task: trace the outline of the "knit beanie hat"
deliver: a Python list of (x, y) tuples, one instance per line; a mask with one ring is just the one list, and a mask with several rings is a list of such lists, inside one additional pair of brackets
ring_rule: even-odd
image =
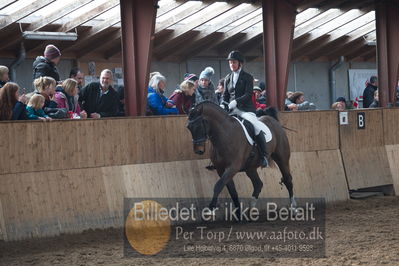
[(198, 81), (198, 77), (194, 74), (193, 74), (188, 73), (184, 74), (184, 79), (185, 81), (188, 80), (195, 82), (197, 79)]
[(62, 55), (59, 49), (55, 46), (51, 44), (49, 45), (47, 45), (44, 52), (44, 57), (50, 60), (54, 59)]
[(205, 79), (210, 80), (211, 76), (215, 73), (213, 68), (211, 67), (207, 67), (201, 72), (200, 77), (200, 79)]

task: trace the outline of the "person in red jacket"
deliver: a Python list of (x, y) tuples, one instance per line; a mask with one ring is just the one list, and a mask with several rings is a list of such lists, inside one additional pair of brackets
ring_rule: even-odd
[(261, 109), (262, 110), (266, 109), (266, 104), (262, 104), (257, 101), (257, 100), (261, 95), (262, 89), (260, 87), (256, 86), (253, 88), (252, 101), (256, 110), (257, 111)]
[(192, 95), (194, 94), (196, 85), (193, 81), (189, 80), (184, 80), (180, 85), (180, 89), (175, 91), (170, 97), (169, 100), (173, 101), (173, 102), (177, 109), (180, 115), (181, 114), (188, 114), (191, 108), (193, 103), (192, 100), (193, 99)]

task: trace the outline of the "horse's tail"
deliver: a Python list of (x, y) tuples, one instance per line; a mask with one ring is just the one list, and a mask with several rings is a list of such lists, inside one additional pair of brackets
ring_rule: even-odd
[(276, 108), (272, 107), (268, 107), (264, 112), (264, 114), (272, 117), (276, 120), (279, 121), (278, 116), (278, 112)]

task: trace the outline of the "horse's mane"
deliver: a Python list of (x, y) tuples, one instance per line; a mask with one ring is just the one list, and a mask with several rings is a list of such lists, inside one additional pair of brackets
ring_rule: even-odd
[[(222, 108), (217, 104), (211, 101), (207, 100), (196, 105), (190, 110), (189, 117), (190, 119), (190, 113), (191, 115), (192, 111), (197, 110), (204, 105), (215, 109), (215, 111), (221, 112), (226, 116), (231, 118), (231, 116)], [(278, 121), (279, 121), (278, 116), (278, 112), (276, 108), (272, 107), (269, 107), (264, 111), (264, 115), (269, 116), (273, 118)]]
[(190, 111), (189, 114), (189, 118), (190, 118), (192, 113), (197, 110), (201, 108), (201, 107), (205, 105), (205, 106), (213, 108), (216, 111), (220, 112), (226, 116), (226, 117), (230, 117), (228, 113), (222, 108), (217, 104), (211, 101), (207, 100), (201, 102), (200, 103), (195, 105)]
[(205, 104), (210, 104), (214, 106), (215, 107), (217, 107), (223, 110), (219, 105), (211, 101), (207, 100), (201, 102), (200, 103), (195, 105), (194, 108), (199, 108), (201, 106)]
[(276, 108), (274, 107), (268, 107), (264, 112), (265, 115), (272, 117), (276, 120), (279, 121), (278, 116), (278, 112)]

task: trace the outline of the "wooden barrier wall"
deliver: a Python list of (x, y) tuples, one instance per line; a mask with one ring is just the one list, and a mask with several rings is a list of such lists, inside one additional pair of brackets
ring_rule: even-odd
[[(356, 110), (348, 112), (348, 118), (349, 124), (340, 126), (340, 130), (341, 152), (344, 163), (349, 189), (356, 189), (383, 185), (392, 184), (392, 177), (384, 142), (383, 117), (383, 109), (375, 110), (372, 109), (368, 110)], [(365, 116), (365, 129), (358, 129), (357, 116), (358, 112), (363, 112)]]
[(383, 127), (385, 146), (387, 155), (389, 163), (390, 171), (394, 188), (396, 195), (399, 195), (399, 122), (398, 124), (399, 116), (399, 109), (383, 109), (383, 123), (384, 129)]
[[(193, 153), (190, 132), (185, 128), (186, 117), (169, 117), (128, 118), (75, 121), (29, 122), (0, 122), (0, 151), (2, 155), (0, 161), (0, 239), (11, 240), (58, 235), (62, 233), (75, 233), (90, 229), (122, 226), (122, 205), (124, 197), (208, 197), (212, 195), (213, 187), (218, 178), (216, 173), (204, 169), (209, 162), (208, 156), (198, 156)], [(398, 164), (398, 137), (393, 133), (385, 139), (384, 135), (396, 129), (385, 125), (385, 120), (390, 121), (399, 116), (396, 110), (371, 110), (367, 128), (376, 118), (384, 122), (374, 124), (375, 129), (359, 133), (350, 125), (344, 129), (337, 124), (337, 111), (328, 111), (281, 113), (280, 118), (283, 124), (296, 132), (287, 130), (292, 152), (290, 163), (297, 197), (325, 197), (328, 202), (348, 200), (348, 183), (361, 184), (361, 174), (347, 180), (348, 172), (355, 172), (345, 160), (354, 160), (345, 153), (352, 147), (360, 147), (369, 141), (378, 147), (384, 147), (384, 138), (391, 151), (379, 159), (383, 164), (373, 166), (378, 169), (385, 166), (385, 171), (392, 172)], [(288, 197), (287, 191), (279, 185), (281, 175), (277, 169), (262, 169), (260, 175), (265, 184), (261, 197)], [(240, 173), (235, 179), (239, 195), (243, 197), (250, 196), (252, 192), (251, 181)], [(376, 184), (389, 182), (389, 172), (380, 178), (376, 176)], [(347, 142), (341, 157), (343, 138), (351, 138), (352, 133), (359, 135)], [(358, 166), (362, 162), (353, 162)]]

